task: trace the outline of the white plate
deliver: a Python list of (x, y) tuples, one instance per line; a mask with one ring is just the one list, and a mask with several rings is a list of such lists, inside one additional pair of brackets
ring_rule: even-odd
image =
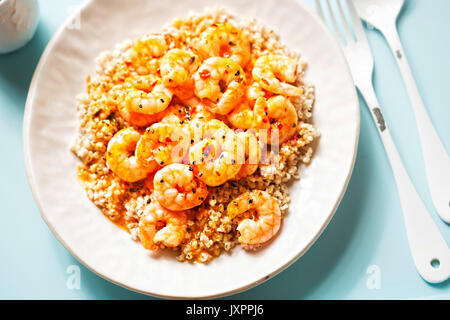
[[(331, 219), (345, 191), (354, 164), (359, 134), (359, 106), (347, 65), (338, 45), (326, 28), (305, 6), (293, 0), (262, 1), (238, 0), (217, 1), (207, 0), (184, 1), (170, 0), (107, 0), (92, 0), (82, 7), (79, 23), (81, 28), (77, 29), (77, 20), (69, 19), (53, 38), (44, 53), (34, 75), (27, 100), (24, 122), (24, 145), (27, 173), (33, 193), (44, 219), (57, 238), (78, 260), (100, 276), (132, 290), (160, 297), (193, 298), (216, 297), (235, 293), (259, 284), (284, 269), (304, 253), (318, 237)], [(303, 170), (301, 181), (294, 183), (291, 189), (292, 204), (277, 239), (263, 250), (250, 254), (236, 247), (231, 255), (223, 254), (208, 265), (180, 263), (165, 254), (158, 258), (151, 257), (140, 244), (132, 241), (127, 233), (108, 221), (88, 199), (76, 176), (77, 159), (68, 150), (79, 128), (75, 97), (85, 90), (85, 77), (95, 71), (95, 59), (101, 51), (112, 49), (117, 42), (151, 32), (156, 32), (177, 16), (185, 16), (189, 10), (199, 11), (215, 5), (225, 6), (239, 17), (256, 17), (275, 30), (290, 47), (301, 52), (309, 64), (306, 80), (316, 85), (317, 101), (314, 110), (314, 122), (322, 135), (311, 165)]]

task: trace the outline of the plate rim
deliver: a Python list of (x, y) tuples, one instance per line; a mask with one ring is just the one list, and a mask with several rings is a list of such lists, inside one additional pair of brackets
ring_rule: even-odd
[[(73, 13), (68, 16), (52, 36), (45, 48), (34, 71), (28, 90), (22, 124), (22, 134), (24, 158), (27, 180), (37, 207), (42, 218), (55, 237), (75, 259), (93, 273), (110, 282), (134, 292), (154, 297), (169, 299), (211, 299), (228, 296), (242, 292), (257, 286), (277, 275), (290, 266), (306, 253), (322, 234), (334, 216), (345, 194), (355, 166), (360, 135), (360, 107), (356, 88), (353, 88), (353, 98), (356, 115), (355, 138), (353, 142), (353, 155), (352, 160), (346, 172), (346, 178), (341, 187), (339, 196), (321, 227), (305, 247), (284, 264), (271, 272), (260, 279), (233, 289), (217, 293), (203, 295), (189, 296), (180, 296), (161, 294), (149, 291), (145, 291), (129, 286), (125, 283), (109, 278), (108, 276), (97, 271), (77, 255), (63, 239), (54, 227), (49, 222), (41, 204), (38, 194), (38, 187), (34, 180), (31, 168), (30, 143), (29, 139), (31, 116), (31, 107), (37, 84), (37, 79), (50, 52), (61, 37), (63, 31), (79, 13), (98, 0), (87, 0), (81, 3)], [(312, 17), (324, 32), (329, 39), (337, 48), (340, 58), (345, 66), (346, 72), (349, 79), (353, 79), (351, 72), (344, 54), (335, 37), (321, 19), (301, 0), (294, 0), (304, 11)]]

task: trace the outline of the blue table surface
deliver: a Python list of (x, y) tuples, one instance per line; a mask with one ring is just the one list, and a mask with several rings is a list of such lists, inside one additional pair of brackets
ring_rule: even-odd
[[(450, 299), (450, 281), (435, 285), (424, 282), (416, 272), (408, 247), (399, 200), (389, 163), (365, 103), (361, 100), (361, 129), (359, 149), (354, 171), (346, 193), (335, 216), (320, 238), (304, 256), (282, 273), (255, 288), (230, 297), (236, 299), (414, 299), (419, 298)], [(0, 234), (0, 298), (7, 299), (149, 299), (150, 297), (126, 290), (103, 279), (85, 268), (58, 242), (42, 219), (29, 188), (24, 167), (22, 137), (22, 119), (29, 84), (40, 56), (53, 34), (81, 0), (40, 0), (41, 19), (36, 35), (26, 47), (12, 54), (0, 56), (0, 137), (2, 152), (0, 159), (0, 190), (2, 230)], [(450, 45), (448, 34), (450, 27), (450, 0), (407, 0), (398, 24), (399, 31), (415, 77), (432, 120), (446, 147), (450, 152), (450, 114), (449, 110), (450, 92)], [(411, 106), (394, 59), (382, 36), (376, 30), (366, 30), (374, 53), (375, 63), (374, 85), (384, 113), (407, 169), (418, 191), (446, 240), (450, 244), (450, 226), (439, 220), (432, 204), (426, 181), (419, 139)], [(80, 286), (73, 286), (73, 265), (80, 268)], [(305, 0), (306, 4), (313, 8), (313, 0)]]

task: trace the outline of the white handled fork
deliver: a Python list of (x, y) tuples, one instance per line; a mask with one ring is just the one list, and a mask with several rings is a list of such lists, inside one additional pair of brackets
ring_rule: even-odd
[[(391, 165), (399, 193), (408, 240), (414, 262), (419, 273), (426, 281), (434, 283), (446, 281), (450, 276), (450, 250), (436, 225), (427, 210), (416, 190), (404, 166), (385, 121), (373, 88), (372, 79), (374, 63), (370, 47), (361, 22), (351, 1), (346, 0), (356, 38), (355, 40), (346, 19), (340, 0), (336, 1), (339, 13), (345, 34), (345, 42), (341, 39), (336, 19), (329, 1), (326, 1), (331, 23), (330, 29), (334, 32), (343, 49), (352, 73), (355, 84), (364, 98), (370, 110), (372, 116), (376, 124)], [(320, 0), (315, 0), (319, 15), (325, 20)]]

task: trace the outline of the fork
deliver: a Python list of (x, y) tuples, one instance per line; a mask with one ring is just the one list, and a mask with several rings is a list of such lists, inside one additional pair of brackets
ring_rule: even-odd
[(396, 22), (404, 4), (404, 0), (378, 0), (375, 4), (373, 0), (356, 0), (354, 4), (361, 18), (366, 21), (379, 30), (384, 35), (394, 54), (402, 75), (413, 109), (415, 116), (422, 148), (428, 183), (431, 195), (436, 211), (445, 222), (450, 223), (450, 159), (429, 117), (426, 109), (416, 85), (397, 31)]
[[(427, 210), (416, 190), (402, 162), (385, 120), (373, 88), (372, 80), (374, 63), (370, 47), (361, 22), (351, 1), (346, 0), (355, 36), (354, 38), (347, 20), (340, 0), (335, 1), (337, 6), (345, 37), (341, 38), (336, 18), (329, 1), (326, 1), (331, 23), (330, 29), (335, 33), (336, 39), (340, 43), (346, 57), (356, 86), (364, 98), (376, 125), (391, 165), (399, 194), (410, 250), (416, 267), (422, 278), (431, 283), (437, 283), (445, 281), (450, 277), (450, 250), (436, 225)], [(315, 0), (317, 11), (325, 23), (326, 23), (320, 0)]]

